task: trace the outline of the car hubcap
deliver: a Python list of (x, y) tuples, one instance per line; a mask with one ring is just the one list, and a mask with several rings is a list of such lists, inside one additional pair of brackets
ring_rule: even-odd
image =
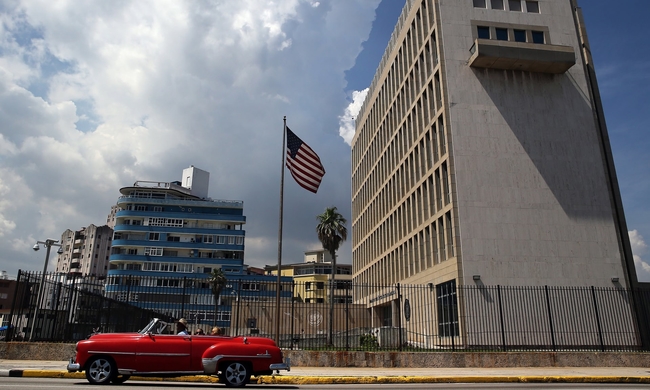
[(110, 377), (111, 371), (111, 365), (107, 360), (103, 359), (98, 359), (92, 363), (89, 369), (91, 377), (98, 382), (104, 381)]
[(246, 378), (246, 369), (241, 363), (235, 363), (228, 366), (227, 370), (225, 375), (228, 382), (238, 385), (244, 382)]

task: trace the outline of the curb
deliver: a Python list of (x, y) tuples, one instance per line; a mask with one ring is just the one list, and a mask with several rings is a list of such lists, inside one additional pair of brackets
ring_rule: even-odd
[[(266, 375), (252, 378), (250, 383), (263, 384), (291, 384), (295, 385), (316, 384), (384, 384), (407, 383), (650, 383), (650, 376), (343, 376), (339, 377), (333, 376), (317, 376)], [(73, 379), (85, 379), (85, 374), (80, 372), (71, 373), (60, 370), (32, 370), (12, 369), (10, 370), (0, 370), (0, 377), (62, 378)], [(142, 377), (134, 376), (129, 380), (144, 381), (185, 382), (218, 383), (218, 377), (203, 375), (172, 378)]]

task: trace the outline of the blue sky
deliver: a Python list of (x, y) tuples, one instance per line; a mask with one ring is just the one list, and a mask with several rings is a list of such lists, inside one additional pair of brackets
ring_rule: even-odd
[[(52, 2), (41, 0), (8, 0), (0, 3), (0, 269), (14, 276), (19, 269), (41, 270), (44, 253), (30, 250), (36, 240), (59, 237), (64, 230), (104, 224), (121, 188), (138, 180), (179, 181), (182, 169), (194, 165), (211, 173), (210, 197), (245, 201), (246, 263), (256, 266), (276, 263), (282, 120), (319, 154), (327, 172), (317, 195), (304, 191), (286, 175), (283, 262), (300, 262), (304, 251), (318, 249), (315, 215), (334, 205), (350, 220), (350, 118), (357, 114), (361, 91), (369, 85), (404, 3), (400, 0), (255, 0), (192, 2), (168, 0), (142, 0), (135, 2)], [(648, 2), (627, 0), (624, 8), (602, 0), (582, 1), (597, 71), (627, 219), (639, 265), (649, 257), (644, 239), (650, 236), (647, 202), (650, 192), (646, 171), (649, 164), (647, 125), (649, 75), (643, 22), (650, 9)], [(351, 244), (347, 241), (338, 254), (341, 262), (351, 262)], [(641, 279), (650, 280), (650, 267), (646, 268)]]

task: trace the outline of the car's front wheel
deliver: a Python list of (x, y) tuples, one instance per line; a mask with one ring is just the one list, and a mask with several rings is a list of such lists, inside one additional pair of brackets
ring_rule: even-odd
[(243, 387), (248, 383), (250, 379), (251, 373), (247, 366), (239, 362), (230, 362), (223, 366), (221, 371), (220, 378), (223, 383), (228, 387)]
[(114, 362), (108, 358), (104, 357), (93, 357), (88, 364), (86, 370), (86, 379), (92, 384), (102, 385), (110, 383), (117, 374), (117, 368)]

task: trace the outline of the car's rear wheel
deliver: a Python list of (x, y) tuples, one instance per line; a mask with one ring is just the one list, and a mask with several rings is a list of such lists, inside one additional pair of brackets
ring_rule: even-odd
[(108, 358), (99, 356), (101, 357), (93, 357), (89, 362), (85, 371), (87, 380), (92, 384), (102, 385), (110, 383), (117, 374), (117, 368), (114, 362)]
[(114, 384), (118, 385), (123, 383), (130, 378), (130, 375), (116, 375), (111, 381), (112, 384)]
[(231, 362), (224, 365), (221, 370), (221, 374), (219, 376), (222, 382), (228, 387), (242, 387), (246, 385), (250, 380), (251, 372), (245, 364), (238, 362)]

